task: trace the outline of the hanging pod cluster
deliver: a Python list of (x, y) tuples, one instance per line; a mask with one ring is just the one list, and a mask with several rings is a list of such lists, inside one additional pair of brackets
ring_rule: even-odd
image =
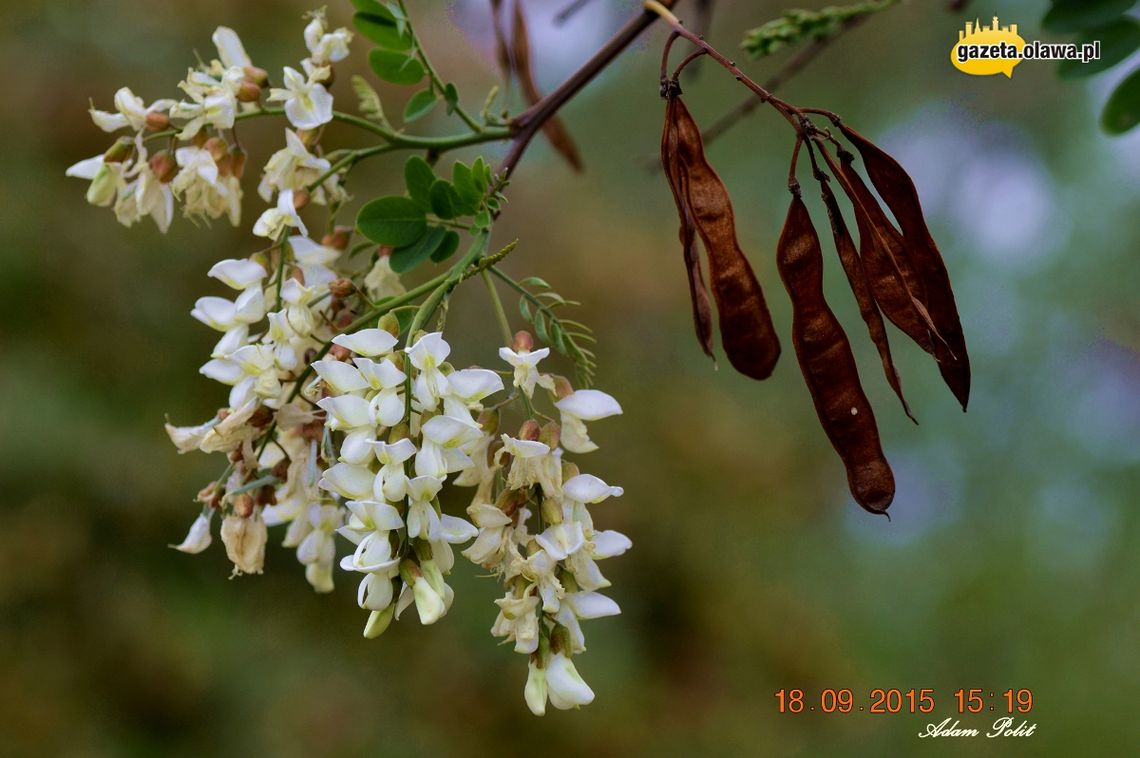
[[(935, 359), (946, 383), (965, 411), (970, 387), (970, 370), (964, 337), (945, 264), (928, 229), (912, 179), (892, 157), (830, 113), (824, 112), (859, 154), (874, 193), (855, 169), (856, 157), (830, 134), (814, 125), (803, 111), (778, 101), (778, 107), (798, 132), (789, 187), (794, 196), (777, 249), (777, 269), (792, 303), (792, 345), (824, 431), (846, 467), (851, 493), (863, 509), (883, 515), (894, 498), (895, 480), (883, 451), (873, 411), (861, 384), (848, 337), (824, 297), (822, 245), (794, 175), (797, 155), (806, 146), (827, 212), (838, 257), (889, 384), (912, 420), (890, 349), (884, 317)], [(664, 81), (661, 91), (667, 102), (661, 153), (663, 167), (679, 211), (681, 240), (698, 339), (704, 352), (713, 356), (712, 309), (696, 246), (698, 236), (705, 249), (724, 351), (733, 367), (751, 378), (764, 379), (772, 373), (781, 349), (759, 284), (737, 241), (733, 210), (726, 188), (706, 159), (700, 130), (681, 98), (676, 79)], [(854, 211), (857, 245), (830, 182), (834, 178)]]

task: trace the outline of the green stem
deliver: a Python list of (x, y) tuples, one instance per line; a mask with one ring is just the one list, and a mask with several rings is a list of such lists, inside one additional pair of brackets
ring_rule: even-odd
[(509, 346), (513, 340), (513, 336), (503, 304), (495, 287), (493, 279), (488, 271), (485, 269), (481, 272), (481, 276), (485, 284), (489, 294), (494, 312), (504, 340), (503, 344)]

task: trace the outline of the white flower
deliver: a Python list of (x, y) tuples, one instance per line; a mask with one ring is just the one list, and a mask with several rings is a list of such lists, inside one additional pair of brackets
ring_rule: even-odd
[(222, 65), (226, 68), (247, 68), (253, 65), (237, 33), (231, 28), (220, 26), (213, 32), (212, 39), (218, 52)]
[(559, 624), (568, 629), (571, 645), (571, 652), (578, 653), (586, 651), (585, 640), (579, 621), (621, 614), (620, 607), (610, 598), (595, 592), (575, 592), (566, 594), (555, 617)]
[(226, 516), (221, 527), (221, 536), (229, 558), (234, 563), (234, 575), (262, 573), (267, 535), (267, 529), (259, 508), (255, 508), (253, 515), (246, 518), (235, 515)]
[(215, 278), (232, 288), (238, 290), (245, 290), (255, 285), (259, 285), (268, 274), (264, 267), (258, 263), (247, 259), (225, 259), (214, 264), (208, 272), (208, 276)]
[(446, 415), (471, 425), (475, 425), (470, 412), (482, 410), (481, 401), (490, 395), (503, 389), (502, 379), (496, 372), (485, 369), (472, 368), (455, 371), (447, 377), (448, 385), (447, 394), (443, 397), (444, 411)]
[(364, 466), (344, 463), (337, 463), (325, 471), (318, 484), (322, 489), (334, 492), (349, 500), (366, 500), (372, 493), (374, 475), (370, 469)]
[(479, 439), (482, 435), (478, 428), (459, 420), (446, 416), (435, 416), (422, 425), (422, 445), (416, 456), (415, 463), (415, 470), (418, 476), (427, 476), (443, 478), (449, 473), (459, 471), (472, 465), (472, 461), (460, 448)]
[(300, 563), (306, 566), (306, 578), (317, 592), (331, 592), (334, 588), (332, 569), (335, 556), (335, 543), (333, 534), (340, 525), (342, 514), (341, 510), (335, 506), (314, 504), (309, 509), (307, 519), (313, 528), (297, 548), (297, 557)]
[(559, 652), (550, 656), (546, 666), (546, 678), (549, 700), (556, 708), (565, 710), (588, 704), (594, 700), (594, 693), (578, 673), (570, 658)]
[(150, 216), (161, 232), (166, 233), (172, 221), (174, 200), (172, 189), (169, 184), (162, 183), (144, 159), (140, 158), (136, 166), (135, 180), (120, 197), (115, 207), (116, 218), (127, 227), (142, 217)]
[(563, 486), (563, 492), (570, 499), (583, 503), (596, 504), (610, 497), (619, 497), (625, 493), (622, 487), (610, 486), (598, 477), (588, 474), (579, 474), (566, 481)]
[(535, 661), (531, 659), (528, 663), (528, 675), (524, 691), (524, 699), (532, 713), (537, 716), (544, 716), (548, 694), (545, 669), (539, 667)]
[(342, 252), (335, 248), (321, 245), (304, 236), (296, 235), (288, 239), (296, 263), (301, 271), (307, 286), (321, 288), (337, 278), (337, 274), (330, 266), (340, 258)]
[(501, 510), (493, 505), (482, 503), (470, 506), (466, 511), (479, 531), (474, 543), (461, 553), (475, 564), (488, 568), (493, 568), (501, 563), (509, 541), (512, 519)]
[(114, 98), (116, 114), (91, 108), (90, 114), (95, 124), (106, 133), (129, 127), (136, 132), (141, 132), (146, 128), (148, 115), (152, 113), (161, 113), (170, 109), (176, 102), (171, 99), (161, 99), (148, 106), (126, 86), (116, 92)]
[(499, 351), (500, 358), (510, 364), (514, 369), (514, 386), (522, 390), (528, 398), (532, 397), (536, 384), (553, 391), (554, 385), (553, 380), (547, 375), (540, 376), (537, 370), (538, 362), (549, 355), (551, 349), (543, 348), (533, 351), (522, 350), (516, 351), (508, 347), (501, 347)]
[(448, 379), (439, 368), (450, 353), (450, 347), (439, 331), (423, 335), (414, 345), (406, 348), (406, 352), (413, 366), (420, 371), (413, 384), (413, 394), (423, 410), (433, 410), (437, 407), (439, 399), (448, 393)]
[(213, 508), (198, 516), (192, 524), (185, 538), (180, 544), (168, 546), (185, 553), (194, 554), (200, 553), (209, 547), (212, 542), (210, 530), (210, 525), (213, 515)]
[(327, 69), (315, 69), (306, 77), (291, 67), (283, 67), (283, 88), (271, 88), (268, 100), (272, 102), (284, 102), (285, 113), (290, 123), (298, 129), (313, 129), (331, 121), (333, 117), (332, 107), (334, 98), (319, 81), (327, 74)]
[(433, 505), (433, 501), (443, 484), (443, 479), (430, 476), (418, 476), (407, 481), (407, 494), (409, 501), (407, 520), (407, 532), (409, 539), (417, 537), (432, 540), (439, 538), (440, 526), (440, 518)]
[(560, 410), (561, 432), (561, 446), (568, 451), (581, 454), (597, 450), (597, 445), (589, 439), (585, 421), (594, 421), (623, 413), (621, 407), (612, 396), (598, 390), (586, 389), (577, 391), (558, 401), (555, 405)]
[(218, 331), (226, 332), (240, 325), (248, 325), (256, 323), (265, 317), (264, 294), (260, 286), (253, 286), (243, 291), (234, 301), (212, 296), (199, 298), (191, 312), (191, 316), (208, 326)]
[(238, 107), (236, 94), (245, 75), (241, 68), (233, 67), (224, 71), (219, 79), (204, 71), (190, 71), (186, 79), (178, 85), (190, 96), (191, 100), (174, 103), (169, 110), (170, 118), (188, 119), (178, 136), (179, 140), (190, 140), (204, 128), (211, 127), (221, 130), (233, 128)]
[(582, 548), (585, 543), (585, 537), (582, 530), (582, 525), (575, 521), (564, 521), (560, 523), (548, 526), (545, 531), (535, 537), (536, 542), (555, 560), (564, 560)]
[[(305, 189), (328, 171), (332, 164), (326, 159), (312, 155), (296, 132), (286, 128), (286, 147), (274, 153), (266, 164), (258, 189), (259, 194), (267, 203), (271, 200), (275, 191)], [(338, 190), (336, 176), (327, 178), (314, 192), (313, 198), (319, 205), (326, 202), (325, 193), (326, 189), (335, 195)]]
[(429, 625), (434, 623), (446, 613), (447, 605), (444, 598), (427, 580), (424, 576), (417, 576), (414, 580), (412, 588), (414, 600), (420, 620), (422, 625)]
[(123, 163), (106, 163), (102, 154), (77, 162), (66, 170), (66, 176), (85, 179), (91, 182), (85, 197), (90, 204), (98, 206), (111, 206), (128, 186), (124, 175), (126, 168)]
[(414, 444), (410, 439), (404, 438), (394, 443), (387, 443), (380, 441), (372, 443), (378, 461), (382, 464), (371, 485), (371, 490), (374, 497), (392, 502), (400, 502), (407, 495), (408, 480), (402, 464), (417, 452)]
[(391, 269), (389, 257), (381, 254), (377, 259), (369, 273), (365, 276), (364, 283), (367, 293), (374, 301), (405, 294), (406, 290), (400, 281), (399, 275)]
[(490, 631), (493, 636), (506, 638), (515, 642), (515, 651), (524, 654), (533, 653), (538, 648), (539, 636), (539, 628), (537, 610), (540, 599), (529, 591), (521, 597), (511, 593), (493, 602), (501, 609)]
[(340, 334), (333, 338), (333, 343), (341, 346), (361, 356), (374, 357), (390, 353), (398, 341), (396, 337), (384, 330), (377, 328), (368, 328), (349, 334)]
[(235, 176), (222, 177), (210, 151), (197, 147), (180, 147), (175, 152), (175, 160), (180, 169), (170, 185), (174, 194), (182, 202), (185, 215), (218, 218), (226, 214), (235, 226), (240, 223), (241, 201), (242, 196), (240, 183)]
[(323, 12), (319, 11), (312, 14), (313, 18), (305, 28), (304, 33), (305, 42), (310, 54), (310, 59), (313, 64), (320, 66), (344, 59), (349, 54), (348, 45), (354, 35), (344, 27), (330, 33), (326, 31), (325, 20)]
[(509, 490), (523, 489), (535, 484), (541, 484), (544, 493), (549, 497), (556, 494), (559, 488), (561, 473), (559, 453), (552, 454), (549, 446), (539, 441), (515, 439), (504, 434), (500, 436), (504, 445), (498, 455), (509, 454), (512, 458), (507, 484)]
[(297, 228), (305, 236), (308, 232), (295, 207), (293, 190), (285, 190), (279, 194), (276, 206), (265, 211), (257, 220), (253, 229), (254, 235), (273, 239), (277, 238), (286, 227)]

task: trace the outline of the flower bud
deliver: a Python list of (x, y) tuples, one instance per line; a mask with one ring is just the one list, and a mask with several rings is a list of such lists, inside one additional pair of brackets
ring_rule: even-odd
[(554, 392), (558, 401), (574, 393), (574, 389), (571, 383), (566, 377), (558, 375), (553, 375), (554, 385)]
[(202, 147), (208, 152), (216, 163), (221, 161), (228, 156), (228, 143), (222, 138), (215, 136), (206, 140)]
[(484, 434), (493, 437), (497, 436), (501, 418), (499, 411), (485, 410), (478, 415), (477, 422)]
[(311, 199), (310, 193), (306, 190), (295, 190), (293, 194), (293, 202), (295, 210), (299, 211), (308, 205)]
[(537, 441), (541, 433), (540, 425), (533, 419), (527, 419), (520, 428), (518, 435), (518, 439), (522, 440)]
[(384, 633), (391, 623), (395, 610), (395, 604), (391, 604), (382, 611), (371, 611), (364, 630), (363, 636), (369, 639), (373, 639)]
[(164, 150), (155, 154), (149, 159), (148, 164), (151, 170), (162, 184), (166, 184), (172, 181), (178, 170), (177, 165), (175, 160), (169, 151)]
[(104, 154), (103, 159), (105, 163), (119, 163), (128, 159), (133, 155), (135, 148), (134, 141), (128, 137), (120, 137), (116, 141)]
[(334, 344), (330, 349), (328, 353), (331, 359), (341, 361), (347, 361), (351, 355), (351, 351), (347, 348), (343, 346)]
[(564, 482), (568, 481), (574, 477), (579, 475), (580, 471), (578, 467), (575, 463), (562, 459), (562, 477)]
[(238, 86), (236, 97), (238, 101), (247, 103), (258, 102), (261, 96), (261, 87), (254, 83), (247, 80), (241, 82)]
[(515, 352), (529, 352), (533, 350), (534, 346), (534, 338), (528, 331), (520, 330), (514, 336), (512, 348)]
[(234, 498), (232, 505), (234, 514), (241, 518), (247, 518), (252, 515), (254, 507), (254, 502), (252, 497), (248, 493), (244, 493)]
[(297, 133), (306, 148), (312, 148), (318, 140), (320, 135), (320, 129), (298, 129)]
[(394, 336), (398, 337), (400, 333), (400, 325), (398, 317), (393, 312), (388, 312), (379, 318), (377, 324), (378, 328)]
[(407, 422), (402, 422), (390, 428), (388, 439), (389, 444), (393, 444), (410, 436), (410, 430)]
[(559, 524), (563, 522), (563, 516), (560, 501), (554, 498), (544, 498), (540, 508), (542, 516), (545, 522), (549, 524)]
[(343, 251), (347, 248), (353, 231), (351, 227), (343, 226), (336, 226), (333, 232), (325, 235), (320, 242), (321, 245)]
[(344, 298), (353, 294), (356, 288), (353, 282), (347, 278), (342, 277), (332, 281), (328, 285), (329, 290), (333, 297), (340, 298)]
[(98, 206), (108, 206), (116, 200), (118, 189), (118, 181), (115, 171), (105, 164), (99, 168), (86, 193), (86, 199), (90, 204)]
[(156, 132), (164, 130), (168, 128), (170, 124), (169, 116), (165, 113), (157, 111), (149, 111), (145, 117), (145, 122), (146, 128), (150, 131)]
[(263, 87), (267, 86), (269, 81), (268, 72), (264, 69), (253, 66), (248, 66), (243, 69), (245, 80), (258, 86)]
[(538, 439), (543, 443), (553, 450), (558, 447), (560, 441), (561, 429), (559, 425), (554, 421), (550, 421), (542, 427)]
[(230, 154), (232, 162), (232, 172), (235, 177), (239, 179), (243, 178), (246, 164), (247, 154), (239, 145), (236, 144), (230, 147)]

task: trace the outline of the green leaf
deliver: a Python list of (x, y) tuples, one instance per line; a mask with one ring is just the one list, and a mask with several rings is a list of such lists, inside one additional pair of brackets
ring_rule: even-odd
[(374, 14), (385, 14), (386, 11), (377, 0), (351, 0), (352, 4), (357, 11)]
[(525, 296), (520, 299), (519, 306), (519, 310), (524, 319), (528, 322), (532, 322), (533, 320), (528, 300)]
[(436, 252), (445, 237), (446, 231), (442, 226), (430, 226), (425, 234), (410, 245), (396, 249), (391, 255), (390, 260), (391, 269), (397, 273), (403, 273), (411, 270), (426, 260)]
[(446, 233), (441, 244), (431, 255), (432, 262), (441, 262), (452, 256), (458, 249), (460, 241), (459, 233), (449, 230)]
[(476, 158), (472, 165), (472, 176), (480, 195), (485, 195), (490, 186), (491, 175), (489, 166), (481, 156)]
[(383, 111), (382, 103), (378, 94), (372, 86), (362, 77), (358, 75), (353, 75), (350, 81), (359, 101), (358, 108), (362, 115), (385, 126), (389, 126)]
[(379, 12), (357, 13), (353, 15), (353, 22), (358, 31), (365, 37), (383, 48), (399, 51), (405, 51), (412, 48), (412, 39), (410, 35), (400, 31), (395, 20), (386, 9)]
[(1074, 41), (1078, 46), (1101, 42), (1101, 57), (1086, 64), (1075, 60), (1065, 60), (1058, 65), (1058, 75), (1065, 79), (1089, 76), (1102, 72), (1114, 66), (1127, 58), (1140, 47), (1140, 22), (1133, 18), (1125, 16), (1101, 27), (1087, 31)]
[(482, 210), (475, 214), (472, 223), (476, 229), (490, 229), (492, 222), (491, 214), (486, 210)]
[(443, 97), (447, 105), (447, 112), (449, 116), (454, 112), (459, 102), (459, 94), (455, 84), (448, 82), (444, 88)]
[(450, 183), (442, 179), (437, 179), (431, 186), (429, 193), (431, 207), (435, 215), (444, 220), (454, 219), (457, 214), (461, 201)]
[(363, 235), (379, 244), (400, 247), (411, 244), (424, 234), (427, 224), (424, 210), (411, 200), (401, 196), (390, 196), (372, 200), (361, 208), (357, 217), (357, 227)]
[(1135, 4), (1135, 0), (1055, 0), (1042, 21), (1042, 26), (1049, 31), (1063, 33), (1073, 33), (1104, 25), (1116, 19), (1131, 8)]
[(1134, 128), (1140, 121), (1140, 68), (1130, 74), (1115, 90), (1111, 95), (1102, 114), (1101, 125), (1105, 132), (1112, 135), (1120, 135)]
[(529, 288), (537, 287), (545, 289), (550, 289), (550, 284), (545, 280), (536, 276), (531, 276), (523, 279), (518, 283), (523, 286)]
[(404, 115), (404, 119), (405, 123), (410, 123), (420, 119), (426, 116), (433, 110), (439, 99), (433, 90), (430, 88), (418, 92), (409, 100), (405, 108)]
[(453, 183), (455, 190), (462, 202), (460, 210), (466, 214), (475, 213), (479, 208), (482, 198), (482, 194), (477, 188), (472, 176), (472, 171), (470, 167), (460, 161), (456, 161), (453, 166)]
[(418, 156), (412, 156), (405, 162), (405, 180), (408, 192), (414, 202), (426, 212), (432, 210), (430, 195), (431, 186), (436, 180), (433, 170), (426, 160)]
[(377, 48), (370, 51), (369, 56), (369, 63), (373, 71), (383, 80), (397, 85), (411, 85), (416, 84), (424, 78), (425, 70), (418, 60), (399, 52)]

